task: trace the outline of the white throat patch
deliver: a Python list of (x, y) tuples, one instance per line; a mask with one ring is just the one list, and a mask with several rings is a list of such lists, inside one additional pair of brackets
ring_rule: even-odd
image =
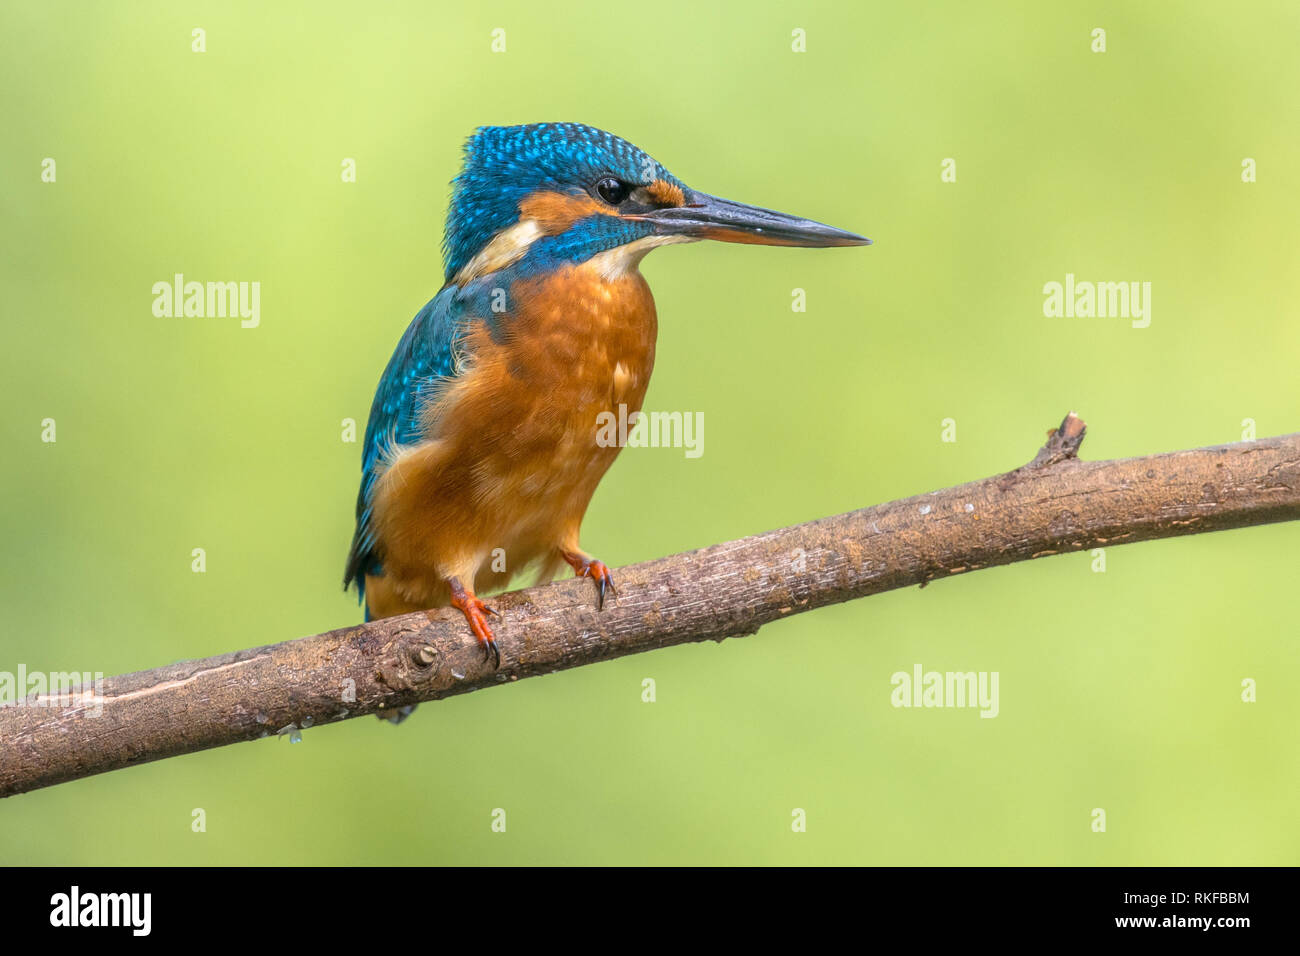
[(653, 249), (662, 246), (697, 241), (692, 237), (677, 235), (651, 235), (600, 253), (593, 257), (585, 264), (596, 269), (601, 276), (608, 280), (619, 278), (636, 269), (642, 259)]
[[(458, 286), (501, 270), (520, 260), (536, 240), (544, 235), (536, 220), (525, 219), (500, 232), (455, 275), (452, 281)], [(606, 280), (619, 278), (636, 269), (640, 262), (651, 250), (660, 246), (698, 241), (694, 238), (680, 235), (651, 235), (597, 254), (582, 264), (593, 267)]]

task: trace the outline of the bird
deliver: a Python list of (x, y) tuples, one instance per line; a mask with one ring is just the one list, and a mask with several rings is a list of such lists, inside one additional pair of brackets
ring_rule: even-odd
[(658, 314), (638, 263), (656, 247), (704, 240), (814, 248), (868, 245), (872, 240), (818, 222), (720, 198), (689, 187), (641, 149), (611, 133), (577, 122), (478, 127), (465, 142), (463, 166), (453, 181), (443, 243), (444, 285), (407, 326), (379, 380), (365, 433), (353, 538), (346, 562), (344, 588), (355, 585), (368, 621), (447, 605), (459, 609), (489, 662), (500, 668), (500, 650), (482, 593), (503, 589), (523, 569), (536, 567), (538, 580), (550, 580), (566, 564), (595, 584), (598, 609), (616, 592), (609, 566), (581, 549), (579, 531), (594, 490), (620, 450), (616, 443), (596, 440), (599, 417), (625, 406), (628, 417), (640, 411), (655, 361)]

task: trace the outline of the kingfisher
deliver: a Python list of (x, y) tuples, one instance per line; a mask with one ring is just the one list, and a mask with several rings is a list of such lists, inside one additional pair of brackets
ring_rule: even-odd
[(477, 128), (465, 144), (463, 168), (454, 180), (443, 245), (446, 282), (407, 327), (379, 380), (365, 433), (355, 531), (346, 564), (344, 589), (355, 584), (368, 621), (449, 604), (461, 611), (487, 658), (500, 667), (500, 653), (482, 594), (505, 588), (514, 574), (532, 566), (547, 581), (565, 565), (595, 583), (598, 608), (615, 592), (610, 568), (580, 548), (580, 526), (595, 489), (620, 450), (617, 443), (598, 440), (598, 422), (624, 405), (629, 418), (641, 409), (655, 359), (657, 314), (650, 290), (638, 267), (645, 254), (660, 246), (704, 240), (819, 248), (870, 244), (865, 237), (802, 218), (719, 198), (689, 187), (639, 148), (607, 132), (575, 122)]

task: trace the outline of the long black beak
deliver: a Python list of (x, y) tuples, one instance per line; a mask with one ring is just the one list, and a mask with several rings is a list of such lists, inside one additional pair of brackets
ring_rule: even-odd
[(818, 248), (865, 245), (872, 244), (868, 238), (817, 222), (771, 210), (739, 203), (695, 191), (689, 191), (687, 205), (657, 209), (631, 217), (653, 223), (660, 234), (741, 243)]

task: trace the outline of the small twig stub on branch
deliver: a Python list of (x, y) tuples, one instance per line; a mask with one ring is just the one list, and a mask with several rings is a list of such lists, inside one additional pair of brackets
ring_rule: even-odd
[(1073, 412), (1070, 412), (1056, 429), (1049, 431), (1047, 441), (1030, 464), (1031, 467), (1046, 467), (1070, 459), (1076, 459), (1086, 433), (1086, 423)]

